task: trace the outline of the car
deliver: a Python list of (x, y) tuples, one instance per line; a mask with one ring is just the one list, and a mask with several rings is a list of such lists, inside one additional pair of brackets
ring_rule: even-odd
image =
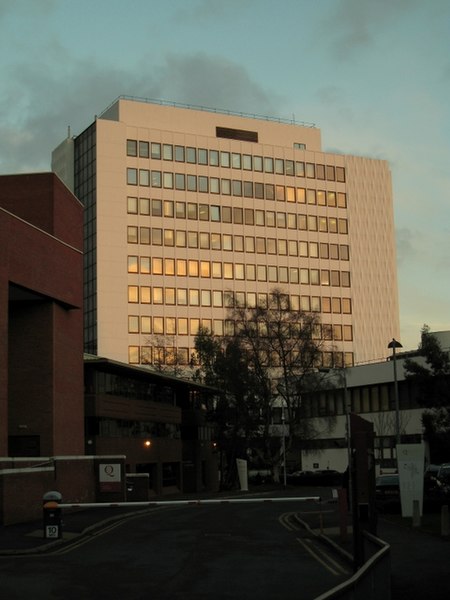
[(400, 506), (400, 490), (399, 477), (398, 473), (394, 473), (390, 474), (385, 474), (381, 475), (376, 478), (376, 488), (375, 492), (376, 502), (376, 506), (381, 510), (397, 510)]
[(450, 484), (450, 463), (444, 463), (439, 466), (439, 469), (437, 473), (437, 479), (443, 484)]

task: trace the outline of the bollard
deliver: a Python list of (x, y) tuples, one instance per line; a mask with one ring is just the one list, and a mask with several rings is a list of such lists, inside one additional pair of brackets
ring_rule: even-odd
[(441, 535), (444, 536), (449, 536), (449, 518), (448, 505), (442, 505), (441, 510)]
[(43, 533), (44, 539), (58, 539), (62, 538), (62, 524), (61, 509), (59, 505), (62, 501), (62, 495), (56, 491), (51, 491), (43, 495)]

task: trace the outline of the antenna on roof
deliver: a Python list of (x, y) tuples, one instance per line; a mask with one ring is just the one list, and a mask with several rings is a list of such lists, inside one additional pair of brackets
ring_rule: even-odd
[(68, 132), (67, 136), (69, 140), (71, 136), (71, 128), (69, 124), (68, 126)]

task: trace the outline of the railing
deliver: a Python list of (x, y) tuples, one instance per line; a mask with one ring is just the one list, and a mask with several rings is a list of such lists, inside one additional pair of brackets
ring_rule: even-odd
[(338, 599), (347, 600), (390, 600), (391, 596), (391, 585), (390, 546), (385, 542), (367, 532), (363, 532), (365, 546), (367, 553), (372, 555), (358, 571), (348, 580), (316, 598), (315, 600), (334, 600)]
[(289, 119), (278, 117), (274, 117), (223, 109), (218, 109), (199, 105), (182, 103), (158, 99), (143, 98), (126, 95), (121, 95), (114, 100), (99, 116), (101, 118), (103, 114), (107, 112), (117, 101), (122, 99), (151, 104), (155, 104), (164, 106), (168, 106), (221, 114), (246, 118), (270, 121), (284, 124), (297, 125), (303, 127), (316, 128), (315, 124), (302, 121), (296, 121), (295, 117)]

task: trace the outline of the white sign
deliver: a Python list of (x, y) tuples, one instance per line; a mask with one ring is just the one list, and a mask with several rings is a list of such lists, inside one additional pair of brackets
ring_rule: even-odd
[(414, 501), (418, 501), (419, 505), (420, 515), (422, 515), (423, 497), (424, 467), (424, 444), (403, 444), (397, 445), (397, 459), (399, 476), (402, 517), (412, 517)]
[(247, 465), (247, 461), (243, 459), (236, 459), (240, 488), (241, 491), (248, 491), (248, 480)]
[(118, 463), (111, 463), (107, 464), (99, 464), (99, 481), (102, 483), (108, 483), (112, 482), (119, 483), (121, 482), (121, 465)]
[(59, 527), (56, 525), (46, 525), (45, 532), (45, 537), (46, 539), (53, 538), (58, 538), (59, 536)]

